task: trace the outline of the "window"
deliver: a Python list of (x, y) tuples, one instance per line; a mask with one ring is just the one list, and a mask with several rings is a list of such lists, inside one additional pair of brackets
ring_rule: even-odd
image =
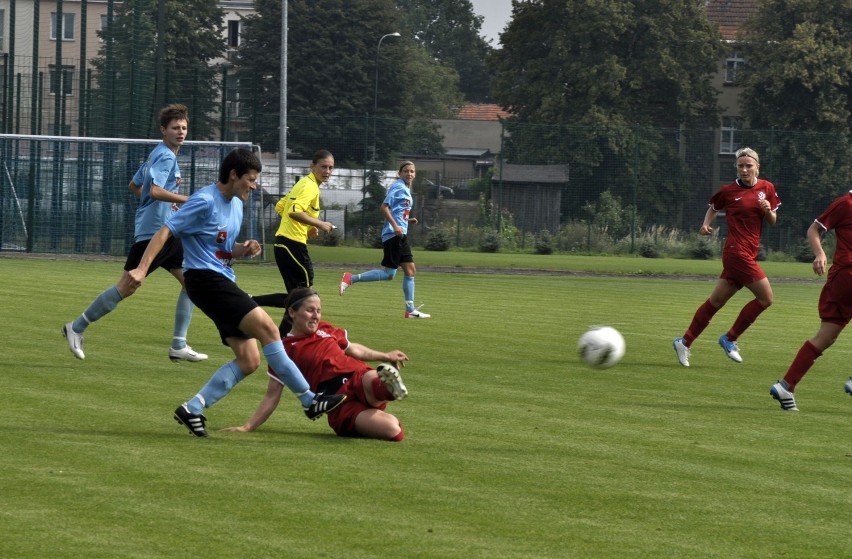
[(231, 118), (236, 118), (240, 117), (240, 110), (241, 106), (240, 101), (240, 80), (234, 76), (229, 76), (228, 79), (226, 91), (227, 111), (227, 115)]
[(65, 95), (68, 96), (72, 95), (75, 66), (65, 65), (61, 66), (61, 71), (57, 73), (57, 66), (53, 65), (49, 65), (50, 79), (49, 84), (50, 90), (50, 94), (55, 95), (60, 91)]
[(745, 60), (741, 58), (740, 53), (735, 51), (730, 54), (726, 60), (725, 75), (725, 84), (733, 84), (737, 83), (737, 71), (745, 65)]
[(0, 9), (0, 44), (2, 44), (2, 40), (4, 37), (5, 14), (5, 9)]
[(100, 20), (99, 37), (99, 41), (103, 42), (104, 35), (107, 30), (109, 23), (108, 17), (106, 14), (102, 14), (99, 16)]
[(227, 44), (228, 48), (235, 48), (239, 47), (240, 43), (240, 20), (228, 20), (227, 37)]
[[(71, 13), (62, 13), (62, 40), (69, 41), (74, 39), (74, 26), (75, 14)], [(56, 14), (54, 11), (51, 15), (51, 33), (50, 40), (57, 40), (57, 21)]]
[(734, 154), (742, 145), (741, 133), (742, 125), (742, 121), (741, 117), (724, 116), (722, 120), (720, 147), (720, 154)]

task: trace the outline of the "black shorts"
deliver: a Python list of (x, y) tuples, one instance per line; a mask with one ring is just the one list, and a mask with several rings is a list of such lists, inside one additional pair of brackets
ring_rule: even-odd
[(282, 236), (275, 236), (274, 253), (278, 268), (288, 293), (299, 287), (312, 287), (314, 279), (314, 272), (311, 259), (307, 249), (307, 245)]
[(186, 291), (193, 304), (197, 307), (214, 322), (220, 334), (223, 344), (227, 345), (227, 338), (232, 337), (247, 339), (253, 338), (239, 329), (239, 324), (246, 315), (259, 306), (253, 299), (228, 278), (216, 272), (209, 270), (186, 270), (184, 276)]
[[(182, 268), (183, 262), (183, 251), (181, 239), (171, 236), (166, 242), (161, 250), (155, 257), (146, 275), (150, 274), (159, 267), (168, 270), (178, 269)], [(131, 247), (125, 263), (124, 270), (129, 271), (137, 268), (146, 249), (151, 240), (145, 240), (134, 243)]]
[(390, 269), (398, 269), (402, 263), (414, 262), (413, 254), (407, 239), (407, 235), (400, 237), (395, 236), (388, 240), (383, 242), (384, 255), (381, 264), (384, 267)]

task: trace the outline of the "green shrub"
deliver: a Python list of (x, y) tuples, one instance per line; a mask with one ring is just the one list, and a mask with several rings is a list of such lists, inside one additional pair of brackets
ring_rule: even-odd
[(640, 245), (639, 249), (639, 253), (642, 257), (647, 258), (659, 258), (659, 251), (654, 243), (650, 241), (646, 240)]
[(709, 239), (698, 238), (689, 249), (689, 254), (690, 258), (698, 260), (708, 260), (713, 258), (715, 253), (713, 245)]
[(553, 253), (553, 239), (551, 234), (547, 229), (541, 230), (535, 238), (534, 250), (536, 254), (543, 255), (548, 255)]
[(333, 230), (328, 233), (320, 233), (316, 239), (316, 243), (322, 246), (339, 246), (342, 241), (342, 237), (338, 230)]
[(501, 237), (497, 231), (489, 230), (490, 231), (485, 231), (480, 239), (479, 246), (480, 252), (491, 253), (495, 253), (499, 251), (501, 247)]
[(442, 228), (438, 228), (429, 233), (424, 244), (424, 249), (430, 251), (447, 251), (450, 247), (451, 243), (449, 234)]

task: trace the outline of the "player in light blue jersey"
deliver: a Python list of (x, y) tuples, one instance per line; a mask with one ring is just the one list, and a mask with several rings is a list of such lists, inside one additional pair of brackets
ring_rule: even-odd
[(255, 257), (262, 250), (259, 242), (252, 239), (237, 243), (243, 216), (243, 205), (256, 186), (261, 164), (257, 156), (249, 151), (238, 148), (227, 155), (220, 166), (219, 182), (203, 188), (192, 195), (179, 212), (175, 213), (152, 238), (136, 269), (129, 271), (135, 289), (141, 285), (160, 250), (170, 239), (179, 238), (183, 240), (185, 285), (190, 298), (216, 325), (223, 343), (232, 349), (235, 358), (218, 369), (196, 395), (175, 410), (174, 418), (195, 436), (207, 438), (206, 419), (202, 411), (228, 394), (234, 386), (259, 367), (260, 357), (257, 345), (259, 341), (269, 366), (278, 379), (295, 394), (302, 403), (306, 415), (313, 420), (334, 409), (346, 399), (345, 395), (314, 394), (302, 374), (285, 352), (278, 328), (269, 315), (247, 294), (236, 285), (232, 264), (237, 257)]
[[(122, 301), (134, 293), (135, 288), (129, 278), (128, 272), (136, 267), (150, 240), (180, 204), (187, 200), (187, 196), (179, 193), (181, 175), (177, 161), (177, 154), (187, 135), (188, 121), (188, 110), (184, 105), (175, 104), (164, 107), (159, 114), (163, 141), (155, 147), (129, 183), (129, 190), (140, 199), (135, 218), (134, 242), (127, 257), (122, 276), (116, 284), (98, 295), (85, 311), (75, 320), (64, 325), (62, 332), (66, 338), (70, 351), (79, 359), (84, 359), (83, 334), (90, 324), (110, 313)], [(182, 269), (183, 252), (180, 240), (175, 239), (163, 247), (150, 269), (149, 273), (160, 267), (167, 269), (182, 286), (176, 305), (172, 343), (169, 352), (169, 357), (174, 362), (186, 361), (195, 362), (207, 359), (207, 355), (193, 350), (185, 341), (194, 308), (185, 290)]]
[(402, 288), (405, 300), (405, 318), (431, 318), (431, 315), (421, 311), (414, 304), (416, 267), (407, 235), (409, 223), (417, 224), (418, 220), (410, 215), (413, 200), (410, 189), (416, 175), (415, 164), (410, 161), (403, 161), (399, 168), (398, 178), (391, 186), (381, 206), (381, 211), (385, 219), (382, 234), (384, 256), (381, 263), (382, 267), (358, 274), (344, 273), (339, 286), (339, 295), (343, 295), (345, 291), (355, 283), (388, 280), (394, 279), (398, 268), (402, 268), (404, 273)]

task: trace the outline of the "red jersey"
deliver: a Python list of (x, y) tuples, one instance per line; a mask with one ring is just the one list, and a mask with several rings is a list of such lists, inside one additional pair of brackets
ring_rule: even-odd
[(852, 192), (849, 192), (834, 200), (815, 221), (827, 231), (834, 229), (836, 237), (836, 247), (833, 257), (832, 264), (842, 267), (852, 266)]
[(345, 350), (349, 345), (348, 335), (345, 329), (335, 327), (327, 322), (321, 321), (316, 332), (309, 335), (287, 335), (283, 340), (286, 353), (297, 365), (308, 382), (312, 391), (316, 391), (319, 384), (342, 375), (367, 371), (372, 368), (363, 362), (346, 354)]
[(775, 211), (780, 204), (774, 185), (766, 180), (758, 179), (755, 185), (751, 187), (747, 187), (737, 180), (723, 187), (711, 197), (710, 204), (711, 208), (716, 211), (725, 210), (729, 233), (725, 243), (724, 252), (732, 251), (743, 257), (753, 260), (757, 258), (760, 241), (764, 220), (764, 213), (760, 206), (760, 201), (764, 199), (769, 201), (771, 210)]

